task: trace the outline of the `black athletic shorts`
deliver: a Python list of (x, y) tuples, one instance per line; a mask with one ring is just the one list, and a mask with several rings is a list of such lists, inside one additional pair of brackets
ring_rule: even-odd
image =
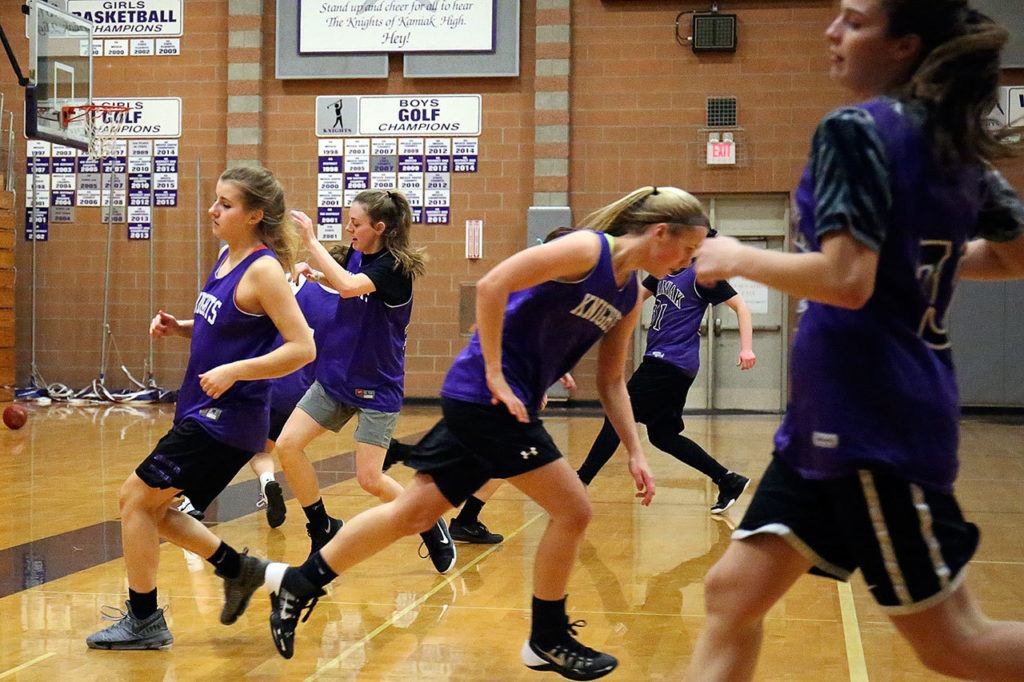
[(164, 489), (172, 488), (181, 490), (189, 499), (195, 508), (202, 511), (223, 491), (238, 472), (251, 458), (254, 453), (226, 445), (213, 438), (194, 420), (188, 419), (176, 425), (160, 439), (152, 452), (134, 471), (151, 488)]
[(838, 479), (822, 481), (804, 479), (793, 468), (773, 458), (733, 539), (742, 539), (762, 532), (778, 535), (815, 564), (811, 573), (845, 580), (859, 568), (875, 600), (890, 614), (899, 615), (917, 612), (935, 605), (959, 587), (966, 565), (978, 547), (979, 529), (965, 520), (953, 495), (927, 490), (894, 474), (891, 470), (881, 465)]
[(561, 458), (561, 453), (537, 417), (525, 424), (517, 421), (503, 404), (485, 405), (441, 397), (443, 418), (416, 445), (401, 447), (398, 458), (411, 468), (431, 476), (448, 501), (457, 507), (474, 493), (487, 481), (493, 478), (508, 478), (534, 470)]
[(292, 411), (280, 411), (271, 409), (270, 414), (270, 425), (268, 435), (268, 440), (276, 442), (280, 435), (285, 424), (291, 415)]
[(677, 432), (683, 431), (684, 426), (682, 415), (688, 392), (695, 378), (667, 361), (645, 356), (627, 384), (627, 388), (630, 398), (635, 420), (639, 423), (648, 424), (664, 421), (673, 425), (678, 424)]

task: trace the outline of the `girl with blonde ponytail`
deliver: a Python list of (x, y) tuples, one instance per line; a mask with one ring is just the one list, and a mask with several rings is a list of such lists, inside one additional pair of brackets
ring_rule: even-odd
[[(403, 536), (430, 528), (441, 515), (465, 501), (492, 477), (506, 479), (542, 506), (551, 518), (538, 547), (534, 572), (531, 631), (521, 650), (522, 662), (531, 669), (553, 671), (572, 679), (596, 679), (612, 672), (618, 664), (613, 656), (586, 647), (575, 638), (580, 622), (569, 621), (565, 594), (577, 547), (592, 512), (585, 489), (537, 417), (547, 388), (568, 371), (589, 348), (600, 341), (597, 384), (604, 408), (629, 453), (629, 470), (642, 504), (649, 504), (655, 495), (654, 481), (641, 448), (622, 372), (640, 309), (638, 270), (662, 277), (686, 265), (707, 233), (707, 219), (696, 199), (679, 189), (647, 186), (597, 212), (587, 228), (517, 253), (496, 266), (477, 283), (476, 333), (452, 365), (441, 390), (443, 420), (405, 454), (405, 464), (417, 470), (415, 478), (396, 499), (355, 516), (300, 568), (271, 563), (265, 570), (266, 585), (272, 592), (271, 632), (281, 654), (290, 658), (299, 617), (336, 575), (376, 553)], [(245, 604), (250, 594), (232, 592), (228, 599)]]

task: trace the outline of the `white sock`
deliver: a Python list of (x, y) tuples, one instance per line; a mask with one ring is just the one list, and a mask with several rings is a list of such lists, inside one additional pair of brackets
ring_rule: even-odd
[(267, 590), (273, 593), (279, 592), (284, 575), (290, 565), (283, 563), (271, 563), (266, 567), (264, 586)]
[(272, 481), (275, 481), (275, 477), (273, 472), (269, 472), (260, 475), (259, 479), (261, 488), (261, 491), (265, 493), (265, 489), (267, 484)]

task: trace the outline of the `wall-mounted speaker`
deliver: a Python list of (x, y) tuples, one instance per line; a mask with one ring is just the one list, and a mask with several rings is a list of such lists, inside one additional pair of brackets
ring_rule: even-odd
[(735, 14), (712, 13), (695, 13), (692, 18), (692, 32), (691, 47), (694, 52), (702, 52), (717, 51), (734, 52), (737, 48), (737, 22)]

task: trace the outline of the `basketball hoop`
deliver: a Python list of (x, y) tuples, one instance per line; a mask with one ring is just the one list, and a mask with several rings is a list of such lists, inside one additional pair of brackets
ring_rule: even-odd
[(125, 128), (127, 123), (124, 116), (118, 121), (116, 116), (108, 117), (116, 120), (102, 121), (102, 125), (98, 125), (98, 121), (106, 114), (121, 114), (129, 112), (129, 106), (120, 104), (81, 104), (61, 107), (60, 126), (65, 129), (74, 125), (81, 126), (89, 143), (87, 154), (90, 158), (98, 160), (110, 157), (114, 151), (114, 147), (120, 134)]

